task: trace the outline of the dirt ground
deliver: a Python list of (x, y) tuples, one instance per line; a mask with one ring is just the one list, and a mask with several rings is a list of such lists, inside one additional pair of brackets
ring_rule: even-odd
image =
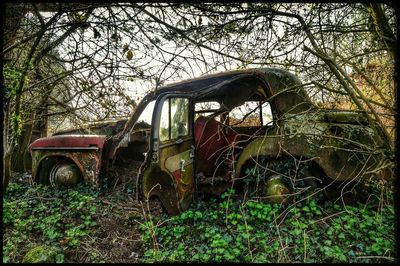
[(98, 226), (92, 235), (81, 241), (81, 247), (77, 249), (71, 250), (65, 254), (65, 262), (99, 262), (122, 263), (138, 263), (144, 252), (141, 242), (139, 225), (143, 223), (151, 210), (152, 215), (161, 215), (163, 212), (157, 203), (151, 202), (139, 202), (131, 195), (127, 193), (126, 185), (120, 184), (110, 193), (100, 196), (100, 202), (98, 206), (98, 216), (96, 221)]
[(139, 225), (145, 221), (151, 211), (151, 215), (162, 215), (163, 211), (160, 205), (156, 202), (138, 202), (136, 199), (135, 190), (137, 169), (141, 166), (139, 162), (131, 161), (128, 167), (120, 167), (115, 172), (109, 185), (110, 187), (101, 194), (99, 199), (100, 203), (98, 207), (98, 227), (93, 235), (83, 241), (80, 248), (69, 253), (65, 254), (66, 262), (99, 262), (122, 263), (138, 263), (144, 252), (141, 242)]

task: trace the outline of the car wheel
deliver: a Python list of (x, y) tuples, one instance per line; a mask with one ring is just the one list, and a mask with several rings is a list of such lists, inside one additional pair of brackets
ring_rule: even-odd
[(50, 185), (54, 187), (62, 186), (67, 187), (73, 187), (83, 180), (81, 172), (75, 163), (68, 159), (48, 158), (44, 163), (41, 169), (39, 178), (40, 183), (43, 184)]
[(247, 197), (259, 199), (259, 200), (272, 203), (287, 203), (302, 199), (314, 194), (319, 186), (320, 180), (314, 168), (314, 165), (308, 163), (300, 164), (294, 158), (283, 158), (272, 160), (265, 158), (261, 158), (258, 163), (245, 170), (247, 175), (244, 181), (244, 193)]
[(285, 172), (287, 171), (279, 171), (275, 168), (271, 168), (271, 163), (265, 163), (261, 161), (251, 168), (245, 171), (248, 173), (244, 181), (243, 190), (246, 198), (250, 198), (258, 200), (263, 202), (274, 203), (286, 203), (292, 200), (293, 190), (293, 186), (291, 180)]

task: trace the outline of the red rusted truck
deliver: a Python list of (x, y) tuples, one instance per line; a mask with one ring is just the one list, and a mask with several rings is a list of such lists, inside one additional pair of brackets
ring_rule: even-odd
[(224, 72), (171, 84), (157, 90), (145, 96), (120, 132), (115, 134), (101, 135), (75, 134), (57, 135), (36, 140), (30, 146), (32, 158), (32, 177), (38, 182), (55, 186), (73, 186), (82, 181), (89, 182), (98, 187), (113, 167), (132, 165), (131, 173), (136, 183), (136, 194), (139, 199), (158, 198), (169, 214), (176, 214), (188, 208), (195, 195), (203, 192), (219, 194), (231, 186), (243, 194), (279, 202), (299, 188), (303, 191), (311, 188), (315, 189), (331, 182), (350, 182), (366, 176), (386, 177), (391, 173), (385, 165), (388, 159), (384, 156), (385, 142), (378, 128), (370, 124), (361, 112), (318, 109), (310, 100), (299, 79), (294, 75), (284, 70), (272, 68), (264, 68)]

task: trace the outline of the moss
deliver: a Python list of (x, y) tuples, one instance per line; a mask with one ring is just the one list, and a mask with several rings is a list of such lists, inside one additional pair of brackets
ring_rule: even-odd
[(40, 245), (42, 246), (37, 246), (33, 248), (28, 251), (23, 259), (23, 263), (55, 263), (56, 259), (57, 251), (53, 248), (46, 246), (44, 246)]
[(325, 117), (326, 115), (326, 119), (328, 122), (339, 123), (353, 123), (361, 125), (365, 125), (369, 123), (368, 122), (367, 120), (363, 115), (363, 114), (350, 111), (337, 111), (333, 112), (326, 112)]

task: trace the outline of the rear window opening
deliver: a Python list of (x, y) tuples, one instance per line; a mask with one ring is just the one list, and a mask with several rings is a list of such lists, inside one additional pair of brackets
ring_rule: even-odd
[(272, 125), (273, 118), (271, 108), (269, 102), (250, 101), (246, 101), (243, 105), (236, 107), (229, 112), (228, 124), (233, 127), (259, 127), (268, 125)]

